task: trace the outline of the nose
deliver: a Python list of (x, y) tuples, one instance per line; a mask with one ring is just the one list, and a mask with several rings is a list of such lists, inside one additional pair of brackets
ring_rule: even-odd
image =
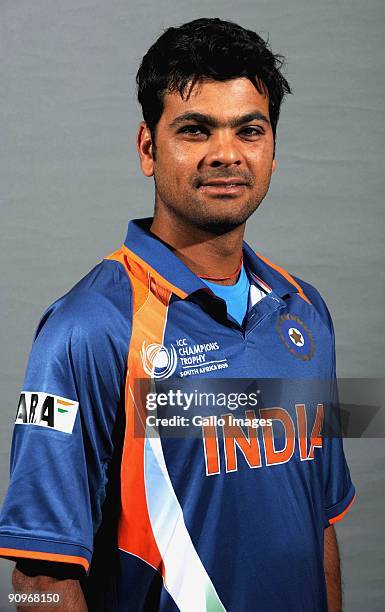
[(215, 135), (212, 135), (209, 141), (209, 148), (205, 157), (205, 165), (212, 167), (228, 166), (233, 165), (240, 165), (242, 162), (242, 156), (237, 146), (237, 144), (233, 134), (229, 133), (219, 133)]

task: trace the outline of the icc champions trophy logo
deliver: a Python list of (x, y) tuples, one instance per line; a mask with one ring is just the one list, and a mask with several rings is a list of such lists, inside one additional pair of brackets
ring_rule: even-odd
[(161, 344), (153, 343), (146, 346), (146, 341), (143, 341), (141, 352), (142, 363), (145, 372), (154, 379), (164, 379), (170, 377), (175, 371), (177, 364), (177, 355), (175, 347), (172, 345), (168, 348)]

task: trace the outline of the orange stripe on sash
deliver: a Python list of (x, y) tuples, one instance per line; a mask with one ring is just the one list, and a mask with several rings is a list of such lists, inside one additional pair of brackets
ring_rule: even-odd
[(124, 265), (127, 271), (132, 270), (135, 275), (135, 270), (139, 270), (146, 271), (156, 285), (173, 293), (183, 299), (189, 294), (174, 285), (162, 276), (152, 267), (135, 253), (129, 249), (123, 244), (120, 249), (104, 258), (118, 261)]
[[(164, 565), (153, 533), (146, 500), (144, 461), (145, 437), (145, 395), (150, 390), (151, 378), (143, 369), (141, 353), (143, 343), (150, 344), (162, 344), (170, 297), (172, 292), (181, 294), (180, 290), (165, 282), (160, 275), (153, 275), (153, 271), (138, 257), (131, 259), (131, 252), (127, 249), (115, 252), (107, 257), (123, 264), (130, 279), (133, 293), (133, 311), (132, 330), (128, 358), (125, 396), (126, 416), (126, 426), (121, 468), (121, 513), (118, 531), (118, 542), (119, 548), (140, 558), (155, 568), (164, 576)], [(140, 390), (137, 380), (141, 380)]]

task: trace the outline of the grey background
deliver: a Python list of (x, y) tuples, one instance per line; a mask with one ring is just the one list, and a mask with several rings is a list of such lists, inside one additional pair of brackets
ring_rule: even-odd
[[(0, 379), (2, 406), (0, 436), (1, 496), (7, 486), (10, 438), (16, 403), (35, 326), (45, 306), (64, 293), (105, 255), (117, 248), (124, 237), (128, 218), (152, 214), (153, 183), (140, 175), (135, 148), (135, 130), (141, 115), (135, 100), (134, 77), (141, 57), (163, 28), (201, 16), (216, 16), (234, 20), (269, 37), (273, 50), (288, 57), (287, 75), (295, 93), (285, 102), (278, 128), (277, 168), (266, 202), (248, 223), (247, 240), (258, 250), (293, 273), (316, 285), (327, 301), (336, 326), (338, 375), (349, 377), (384, 377), (384, 348), (384, 166), (383, 162), (384, 122), (384, 4), (382, 0), (291, 1), (251, 0), (198, 2), (162, 0), (127, 1), (119, 0), (0, 0), (1, 163), (1, 320)], [(384, 610), (384, 440), (347, 440), (344, 448), (358, 492), (357, 501), (337, 529), (341, 550), (347, 612)], [(0, 561), (0, 610), (6, 610), (11, 563)]]

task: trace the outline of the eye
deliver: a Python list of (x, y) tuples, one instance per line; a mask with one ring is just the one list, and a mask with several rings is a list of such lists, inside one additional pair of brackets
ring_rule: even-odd
[(264, 129), (260, 126), (248, 126), (243, 128), (240, 132), (241, 134), (242, 135), (248, 139), (253, 139), (263, 135), (264, 133)]
[(193, 136), (207, 135), (209, 131), (205, 128), (201, 126), (195, 125), (189, 125), (182, 127), (179, 131), (179, 133), (181, 133)]

